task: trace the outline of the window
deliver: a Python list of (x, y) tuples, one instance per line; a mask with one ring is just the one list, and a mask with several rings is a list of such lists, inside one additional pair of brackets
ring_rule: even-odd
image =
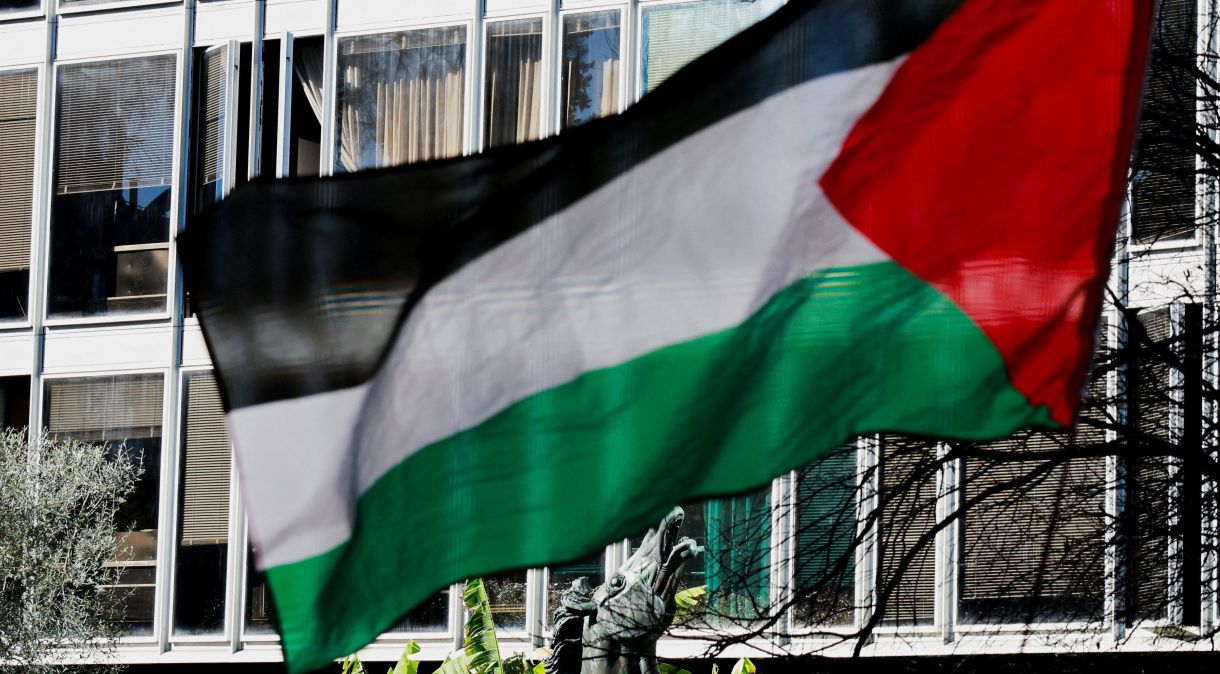
[(198, 213), (208, 206), (219, 202), (229, 187), (236, 171), (231, 153), (226, 153), (226, 145), (231, 142), (228, 131), (231, 104), (233, 100), (230, 71), (235, 68), (232, 51), (227, 45), (206, 50), (197, 61), (195, 113), (196, 124), (194, 182), (194, 212)]
[(564, 591), (571, 587), (572, 582), (582, 577), (587, 579), (590, 586), (596, 587), (605, 581), (605, 554), (603, 550), (578, 561), (567, 564), (554, 566), (547, 568), (547, 582), (546, 605), (544, 612), (544, 620), (547, 630), (553, 627), (553, 616), (555, 609), (559, 607), (561, 597)]
[(402, 633), (429, 633), (446, 632), (449, 628), (448, 618), (449, 612), (449, 590), (445, 589), (433, 595), (412, 610), (391, 627), (387, 632)]
[(290, 127), (284, 135), (288, 140), (290, 157), (289, 176), (317, 176), (320, 172), (323, 70), (324, 43), (321, 37), (294, 39), (292, 45), (292, 61), (293, 65)]
[(60, 66), (58, 75), (57, 140), (50, 238), (49, 313), (54, 317), (91, 316), (165, 311), (168, 276), (169, 233), (173, 199), (172, 178), (175, 87), (175, 57), (169, 55)]
[(338, 42), (338, 59), (336, 170), (348, 171), (387, 166), (459, 155), (463, 148), (463, 119), (465, 92), (466, 32), (464, 25), (344, 38)]
[(886, 602), (881, 613), (886, 623), (927, 625), (932, 623), (934, 615), (935, 569), (935, 546), (931, 533), (936, 525), (937, 476), (938, 466), (935, 442), (891, 435), (881, 437), (880, 493), (881, 505), (879, 536), (879, 601)]
[(1127, 469), (1125, 512), (1119, 538), (1129, 556), (1126, 603), (1129, 623), (1161, 619), (1196, 626), (1199, 620), (1200, 593), (1201, 477), (1198, 465), (1181, 461), (1178, 446), (1199, 447), (1202, 426), (1201, 409), (1203, 359), (1202, 314), (1200, 305), (1177, 305), (1141, 311), (1128, 336), (1134, 367), (1128, 367), (1129, 387), (1128, 421), (1134, 426), (1131, 438), (1135, 447)]
[(0, 377), (0, 428), (8, 428), (21, 429), (29, 426), (29, 410), (30, 378), (25, 376)]
[(140, 460), (143, 470), (134, 490), (121, 507), (116, 518), (119, 528), (115, 533), (118, 546), (115, 556), (105, 564), (121, 569), (120, 583), (109, 589), (123, 597), (123, 610), (114, 617), (128, 634), (151, 635), (153, 627), (157, 554), (163, 384), (161, 374), (89, 377), (47, 380), (45, 386), (46, 425), (49, 433), (104, 445), (115, 454), (122, 449)]
[(542, 60), (542, 18), (495, 22), (487, 24), (487, 71), (485, 77), (483, 131), (484, 145), (488, 147), (537, 139), (540, 135), (541, 123), (541, 95), (543, 87)]
[[(1102, 619), (1105, 565), (1105, 460), (1094, 456), (1073, 456), (1073, 447), (1098, 447), (1107, 443), (1104, 427), (1107, 416), (1106, 376), (1109, 353), (1101, 347), (1090, 372), (1080, 414), (1085, 419), (1072, 433), (1025, 431), (985, 446), (1004, 453), (997, 458), (971, 458), (964, 461), (962, 503), (974, 504), (964, 511), (961, 523), (962, 560), (960, 618), (963, 623), (1031, 624), (1041, 622), (1094, 621)], [(1104, 322), (1099, 334), (1108, 334)]]
[(255, 564), (256, 551), (252, 548), (248, 548), (247, 555), (246, 584), (245, 635), (266, 635), (275, 634), (277, 621), (274, 604), (265, 574), (258, 570)]
[(795, 530), (793, 540), (794, 616), (795, 624), (802, 626), (848, 624), (853, 620), (856, 516), (856, 480), (857, 450), (854, 442), (840, 447), (796, 472)]
[(570, 127), (617, 112), (619, 108), (620, 34), (620, 10), (607, 10), (587, 13), (564, 15), (562, 22), (562, 47), (560, 109), (562, 127)]
[(32, 69), (0, 73), (0, 321), (27, 319), (34, 175), (36, 102), (37, 94), (37, 71)]
[(174, 629), (176, 634), (219, 634), (223, 633), (229, 526), (231, 447), (225, 428), (223, 406), (214, 376), (211, 372), (185, 374), (182, 395), (184, 400), (177, 567), (174, 601)]
[(493, 621), (497, 629), (514, 632), (526, 631), (527, 575), (525, 571), (517, 571), (483, 577), (484, 584), (488, 597)]
[(1195, 128), (1197, 107), (1195, 69), (1191, 61), (1196, 53), (1197, 19), (1196, 0), (1164, 0), (1159, 7), (1152, 43), (1144, 103), (1135, 158), (1136, 173), (1131, 188), (1131, 211), (1133, 240), (1141, 245), (1163, 241), (1192, 241), (1198, 223), (1195, 210), (1196, 187), (1194, 138), (1179, 129)]
[(770, 9), (765, 2), (742, 2), (738, 0), (702, 0), (698, 2), (660, 5), (643, 8), (640, 33), (641, 47), (641, 93), (649, 92), (683, 66), (765, 16)]
[(1025, 624), (1101, 619), (1104, 572), (1104, 509), (1105, 460), (1078, 458), (1059, 463), (1035, 456), (1039, 452), (1054, 452), (1066, 440), (1045, 432), (1025, 432), (988, 446), (1022, 459), (967, 460), (963, 496), (965, 502), (978, 502), (966, 512), (962, 522), (963, 547), (961, 617), (963, 623)]
[[(678, 617), (676, 624), (694, 629), (746, 625), (769, 615), (769, 604), (771, 528), (770, 487), (753, 492), (683, 505), (684, 519), (679, 535), (691, 538), (704, 549), (703, 553), (687, 563), (679, 580), (679, 591), (700, 588), (704, 591), (701, 604), (694, 611)], [(633, 555), (643, 539), (644, 533), (629, 539)]]
[(40, 9), (40, 0), (0, 0), (0, 18), (2, 18), (7, 14), (24, 13)]

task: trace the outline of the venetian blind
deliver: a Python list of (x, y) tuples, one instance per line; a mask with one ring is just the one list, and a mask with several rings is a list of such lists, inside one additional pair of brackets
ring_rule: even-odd
[[(1082, 420), (1073, 433), (1023, 431), (985, 446), (1004, 453), (1004, 460), (966, 460), (962, 501), (972, 505), (962, 519), (963, 567), (963, 621), (1002, 622), (1090, 619), (1100, 610), (1103, 580), (1105, 460), (1092, 457), (1053, 462), (1072, 447), (1105, 444), (1106, 399), (1106, 371), (1094, 363), (1081, 405)], [(1104, 322), (1100, 334), (1106, 335)]]
[[(890, 435), (882, 438), (881, 495), (883, 499), (880, 532), (880, 583), (893, 589), (884, 611), (884, 619), (888, 622), (911, 623), (930, 623), (934, 616), (934, 543), (921, 544), (921, 539), (935, 528), (936, 520), (936, 478), (935, 443)], [(909, 565), (903, 570), (903, 560), (910, 555)]]
[(854, 605), (853, 581), (856, 523), (856, 443), (852, 442), (841, 446), (797, 472), (794, 571), (796, 586), (810, 595), (796, 607), (796, 619), (801, 623), (832, 624), (850, 622)]
[(163, 384), (161, 375), (133, 375), (117, 377), (94, 377), (48, 381), (48, 431), (52, 434), (61, 434), (79, 440), (92, 442), (161, 437)]
[(700, 2), (652, 7), (644, 9), (642, 34), (643, 46), (643, 84), (645, 93), (649, 92), (683, 66), (762, 18), (763, 8), (760, 2), (744, 3), (737, 0), (705, 0)]
[(1168, 307), (1140, 312), (1138, 318), (1144, 334), (1140, 335), (1133, 329), (1132, 346), (1136, 355), (1129, 414), (1138, 431), (1134, 436), (1137, 447), (1129, 466), (1125, 509), (1133, 529), (1128, 537), (1134, 578), (1129, 584), (1128, 606), (1131, 617), (1139, 619), (1160, 619), (1165, 617), (1168, 595), (1170, 479), (1168, 458), (1159, 444), (1171, 442), (1170, 413), (1175, 393), (1171, 388), (1170, 365), (1175, 347)]
[(229, 60), (227, 47), (206, 51), (201, 60), (201, 77), (200, 144), (199, 173), (202, 184), (207, 185), (220, 181), (224, 174), (225, 115), (227, 104), (227, 80)]
[(30, 69), (0, 73), (0, 273), (29, 269), (32, 218), (35, 136), (37, 71)]
[(218, 389), (213, 373), (194, 374), (186, 381), (186, 420), (183, 469), (181, 542), (182, 546), (220, 544), (227, 542), (230, 486), (231, 449), (224, 423), (224, 414)]
[(175, 91), (175, 56), (157, 56), (65, 65), (60, 67), (55, 181), (58, 194), (138, 187), (170, 185), (172, 175)]
[(1181, 131), (1195, 128), (1196, 100), (1195, 70), (1190, 61), (1196, 52), (1197, 0), (1163, 0), (1155, 26), (1145, 93), (1144, 111), (1141, 117), (1136, 171), (1132, 186), (1132, 227), (1135, 240), (1142, 243), (1193, 236), (1196, 226), (1195, 199), (1195, 156), (1193, 135)]

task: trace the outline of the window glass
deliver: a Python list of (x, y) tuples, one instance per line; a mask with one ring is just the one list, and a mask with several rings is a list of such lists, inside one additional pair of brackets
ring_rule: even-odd
[(128, 634), (147, 635), (152, 634), (157, 553), (163, 385), (161, 375), (123, 375), (47, 380), (45, 386), (46, 425), (50, 434), (102, 444), (115, 453), (123, 450), (140, 459), (143, 470), (133, 492), (121, 506), (117, 515), (116, 555), (105, 564), (122, 570), (118, 584), (108, 589), (121, 596), (123, 608), (114, 618)]
[(205, 50), (197, 61), (198, 71), (196, 79), (195, 106), (196, 133), (195, 137), (194, 201), (194, 212), (198, 213), (208, 206), (220, 201), (224, 194), (226, 173), (226, 121), (231, 94), (228, 79), (232, 56), (227, 46)]
[(41, 0), (0, 0), (0, 18), (9, 13), (26, 12), (39, 9)]
[[(685, 517), (678, 535), (692, 538), (705, 551), (686, 564), (678, 581), (679, 592), (690, 591), (699, 599), (696, 607), (688, 611), (680, 611), (675, 624), (695, 629), (744, 625), (766, 618), (770, 612), (769, 600), (771, 531), (770, 489), (766, 488), (755, 492), (682, 505)], [(643, 533), (629, 539), (632, 555), (636, 552), (644, 537)]]
[(586, 578), (590, 586), (595, 587), (605, 581), (605, 554), (603, 550), (581, 560), (567, 564), (547, 568), (548, 587), (544, 615), (545, 624), (549, 630), (553, 625), (553, 613), (559, 605), (560, 598), (564, 591), (571, 587), (572, 582), (582, 577)]
[(206, 372), (185, 375), (183, 390), (184, 403), (177, 566), (174, 602), (174, 628), (176, 634), (221, 634), (223, 630), (228, 545), (231, 448), (224, 424), (224, 413), (214, 374)]
[(794, 616), (797, 626), (848, 624), (853, 620), (856, 516), (856, 445), (852, 443), (839, 448), (796, 472), (793, 546)]
[(485, 147), (538, 139), (541, 127), (542, 57), (542, 18), (495, 22), (487, 24), (487, 72), (485, 78), (483, 131)]
[(484, 584), (489, 600), (493, 621), (497, 629), (515, 632), (526, 631), (527, 574), (523, 570), (484, 577)]
[(392, 626), (387, 632), (404, 633), (416, 633), (445, 632), (449, 630), (449, 590), (447, 589), (433, 595), (411, 611)]
[(49, 311), (54, 317), (103, 315), (165, 310), (168, 275), (169, 232), (173, 192), (171, 183), (174, 133), (175, 58), (168, 55), (60, 66), (58, 75), (57, 138), (53, 201), (51, 209)]
[(640, 35), (641, 43), (641, 93), (647, 93), (683, 66), (765, 16), (778, 3), (765, 1), (745, 2), (738, 0), (703, 0), (694, 2), (643, 7)]
[(0, 428), (23, 429), (29, 427), (30, 378), (26, 376), (0, 377)]
[(1046, 433), (1027, 432), (988, 446), (1026, 456), (1026, 460), (967, 460), (963, 498), (968, 502), (979, 501), (962, 518), (963, 546), (961, 620), (965, 623), (1029, 624), (1039, 622), (1094, 621), (1102, 618), (1104, 563), (1104, 502), (1105, 468), (1103, 459), (1075, 459), (1054, 466), (1029, 455), (1057, 449), (1065, 440)]
[(595, 12), (564, 15), (562, 23), (562, 47), (560, 99), (561, 123), (563, 127), (573, 126), (617, 112), (619, 107), (620, 35), (620, 10), (608, 10)]
[(317, 176), (320, 169), (322, 104), (322, 88), (324, 43), (321, 37), (293, 39), (292, 59), (293, 71), (291, 83), (292, 93), (290, 127), (285, 134), (289, 141), (290, 162), (289, 174), (293, 176)]
[(883, 611), (883, 620), (888, 623), (927, 625), (933, 623), (935, 576), (934, 570), (935, 544), (930, 534), (936, 526), (937, 475), (939, 466), (935, 443), (925, 440), (888, 435), (882, 437), (881, 483), (879, 595), (888, 595)]
[(466, 43), (466, 27), (456, 26), (339, 39), (338, 58), (336, 171), (352, 171), (458, 155), (462, 152)]
[(1195, 139), (1179, 130), (1194, 127), (1199, 104), (1195, 95), (1197, 71), (1193, 63), (1199, 31), (1196, 0), (1165, 0), (1159, 4), (1153, 32), (1144, 99), (1134, 159), (1134, 172), (1131, 187), (1131, 221), (1133, 237), (1137, 243), (1150, 244), (1160, 241), (1191, 240), (1204, 218), (1196, 215)]
[(264, 635), (276, 633), (277, 618), (271, 592), (264, 573), (258, 570), (255, 563), (256, 551), (252, 548), (248, 548), (247, 556), (246, 585), (245, 634), (250, 635)]
[(37, 72), (33, 69), (0, 72), (0, 320), (24, 320), (27, 316), (34, 177), (36, 99), (37, 95)]

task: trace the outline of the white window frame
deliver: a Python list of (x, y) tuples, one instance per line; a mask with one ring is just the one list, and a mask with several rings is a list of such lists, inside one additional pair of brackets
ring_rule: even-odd
[(161, 534), (176, 524), (174, 496), (171, 490), (176, 487), (177, 458), (171, 444), (166, 442), (166, 434), (174, 430), (172, 408), (169, 399), (170, 368), (153, 367), (149, 368), (132, 368), (62, 373), (44, 373), (38, 378), (37, 391), (42, 418), (38, 420), (38, 428), (45, 430), (49, 405), (42, 404), (47, 394), (47, 384), (58, 380), (115, 377), (155, 374), (162, 376), (162, 406), (160, 464), (160, 472), (158, 485), (157, 548), (156, 569), (154, 583), (154, 611), (151, 634), (119, 637), (118, 642), (121, 646), (155, 646), (166, 632), (165, 594), (167, 590), (166, 580), (167, 565), (173, 562), (173, 551), (169, 549), (170, 538)]
[[(43, 148), (44, 127), (48, 122), (47, 115), (43, 114), (45, 99), (44, 63), (39, 62), (22, 65), (7, 65), (0, 68), (0, 74), (34, 70), (36, 83), (35, 108), (34, 155), (31, 200), (29, 267), (26, 294), (26, 317), (22, 319), (0, 320), (0, 335), (10, 331), (23, 331), (32, 328), (35, 312), (42, 309), (34, 306), (35, 289), (36, 281), (44, 271), (40, 257), (36, 252), (40, 247), (42, 235), (41, 229), (38, 225), (44, 213), (40, 206), (42, 201), (44, 165), (51, 155)], [(1, 15), (0, 18), (17, 18)]]
[(481, 72), (475, 68), (476, 58), (481, 60), (481, 54), (475, 51), (482, 49), (481, 43), (482, 29), (481, 22), (471, 18), (459, 19), (451, 18), (447, 20), (437, 20), (402, 22), (383, 22), (345, 31), (336, 31), (333, 37), (334, 49), (328, 60), (324, 62), (325, 80), (330, 89), (329, 95), (324, 99), (329, 102), (323, 108), (324, 122), (329, 122), (330, 133), (326, 134), (327, 124), (323, 123), (322, 154), (322, 175), (332, 175), (338, 166), (338, 153), (339, 132), (337, 116), (338, 95), (338, 70), (339, 42), (345, 39), (367, 36), (400, 33), (433, 28), (464, 27), (466, 34), (464, 71), (465, 75), (462, 116), (463, 124), (463, 138), (460, 156), (470, 155), (474, 148), (473, 121), (474, 89), (482, 87)]
[(44, 230), (47, 241), (39, 261), (44, 280), (43, 289), (45, 295), (40, 303), (41, 324), (48, 327), (119, 324), (123, 323), (168, 322), (179, 308), (179, 285), (177, 241), (178, 224), (181, 220), (181, 189), (182, 173), (180, 168), (183, 149), (177, 138), (183, 125), (186, 102), (182, 101), (183, 56), (180, 48), (146, 51), (132, 51), (98, 57), (86, 57), (56, 60), (50, 88), (52, 92), (48, 118), (53, 138), (58, 124), (59, 78), (61, 66), (171, 55), (175, 58), (175, 103), (172, 123), (175, 134), (171, 155), (171, 203), (169, 216), (166, 306), (163, 311), (114, 315), (72, 317), (68, 316), (52, 317), (49, 308), (51, 248), (50, 244), (52, 207), (54, 200), (55, 143), (46, 154), (49, 168), (40, 229)]

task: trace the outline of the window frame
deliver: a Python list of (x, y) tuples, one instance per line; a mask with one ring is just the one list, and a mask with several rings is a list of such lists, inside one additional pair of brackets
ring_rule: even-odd
[[(477, 123), (473, 110), (475, 106), (474, 89), (482, 87), (481, 72), (475, 60), (482, 61), (483, 40), (475, 40), (476, 30), (481, 39), (484, 28), (473, 17), (401, 22), (380, 22), (349, 30), (336, 30), (333, 36), (334, 47), (328, 60), (324, 60), (323, 80), (324, 84), (323, 132), (321, 154), (321, 176), (335, 175), (339, 165), (340, 130), (338, 121), (339, 91), (338, 64), (341, 40), (368, 36), (397, 34), (434, 28), (450, 28), (463, 27), (465, 31), (464, 89), (462, 93), (462, 120), (463, 124), (461, 150), (456, 156), (466, 156), (475, 151), (475, 137), (472, 132)], [(326, 133), (328, 121), (330, 133)], [(329, 96), (325, 90), (329, 86)]]
[(480, 32), (477, 80), (477, 104), (471, 114), (472, 147), (470, 152), (481, 152), (487, 149), (485, 139), (484, 120), (488, 104), (484, 97), (489, 69), (488, 53), (490, 24), (524, 20), (540, 19), (542, 23), (541, 65), (542, 81), (539, 101), (540, 113), (538, 140), (546, 138), (557, 132), (552, 116), (546, 113), (551, 107), (550, 99), (555, 95), (554, 81), (558, 74), (553, 57), (557, 34), (552, 25), (552, 14), (540, 13), (536, 10), (486, 16), (477, 28)]
[(621, 2), (591, 2), (587, 4), (563, 3), (553, 26), (550, 30), (554, 37), (554, 70), (547, 73), (552, 78), (551, 85), (554, 94), (550, 102), (551, 106), (552, 135), (562, 133), (564, 114), (561, 92), (564, 37), (563, 28), (565, 18), (570, 15), (588, 14), (612, 10), (618, 11), (620, 19), (619, 32), (619, 65), (620, 73), (616, 96), (616, 108), (612, 115), (621, 113), (639, 98), (629, 98), (628, 91), (638, 69), (638, 57), (635, 64), (628, 62), (635, 57), (632, 45), (635, 28), (635, 15), (630, 6)]
[[(0, 320), (0, 333), (28, 329), (32, 327), (36, 311), (43, 311), (43, 307), (34, 307), (36, 283), (47, 268), (38, 252), (43, 245), (45, 234), (41, 225), (42, 219), (50, 217), (42, 196), (50, 194), (49, 184), (44, 185), (44, 173), (50, 179), (48, 172), (44, 170), (53, 159), (44, 144), (43, 139), (47, 124), (52, 121), (48, 119), (45, 95), (45, 68), (42, 62), (19, 65), (7, 65), (0, 67), (0, 74), (34, 70), (36, 82), (35, 109), (34, 154), (31, 199), (29, 266), (26, 294), (26, 315), (24, 319)], [(18, 17), (0, 15), (0, 20)]]
[(105, 11), (117, 9), (122, 9), (163, 5), (164, 6), (177, 5), (182, 6), (183, 0), (108, 0), (94, 4), (81, 5), (63, 0), (54, 0), (56, 4), (56, 13), (61, 15)]
[(245, 518), (237, 482), (237, 466), (233, 456), (233, 445), (230, 439), (231, 459), (229, 481), (228, 510), (229, 523), (227, 541), (224, 600), (224, 617), (220, 634), (204, 635), (176, 634), (174, 626), (176, 607), (177, 557), (182, 499), (181, 469), (185, 458), (187, 423), (187, 383), (192, 377), (210, 373), (216, 375), (212, 365), (182, 366), (178, 368), (178, 395), (172, 413), (178, 421), (173, 440), (175, 469), (172, 493), (174, 519), (170, 554), (167, 558), (170, 565), (164, 587), (166, 611), (165, 622), (166, 635), (171, 643), (198, 645), (230, 645), (239, 631), (234, 627), (244, 619), (244, 568), (246, 537)]
[[(184, 60), (181, 47), (146, 51), (125, 51), (113, 54), (56, 60), (52, 74), (51, 95), (46, 122), (50, 124), (50, 144), (47, 160), (45, 199), (39, 227), (46, 240), (46, 245), (41, 246), (40, 269), (43, 293), (39, 310), (42, 325), (51, 327), (170, 321), (181, 304), (180, 274), (175, 271), (178, 267), (177, 236), (181, 223), (183, 203), (181, 190), (182, 176), (181, 160), (184, 149), (180, 141), (185, 112), (182, 90)], [(172, 55), (175, 61), (173, 131), (171, 158), (169, 225), (167, 233), (167, 275), (165, 308), (161, 311), (140, 313), (106, 314), (91, 316), (53, 316), (50, 307), (50, 288), (52, 209), (56, 197), (54, 188), (58, 139), (60, 92), (59, 78), (62, 66), (154, 57)]]
[[(176, 456), (167, 450), (165, 438), (167, 432), (172, 432), (171, 421), (171, 412), (174, 407), (169, 402), (171, 372), (169, 367), (152, 367), (148, 368), (126, 368), (62, 372), (43, 372), (37, 379), (37, 392), (41, 417), (38, 421), (39, 429), (48, 430), (48, 420), (51, 409), (46, 397), (48, 393), (48, 383), (62, 380), (133, 376), (156, 374), (162, 378), (162, 416), (161, 420), (162, 444), (160, 452), (160, 473), (158, 477), (157, 532), (163, 531), (167, 525), (176, 526), (175, 517), (170, 513), (176, 506), (174, 492), (169, 490), (176, 488), (177, 481), (175, 477), (177, 468)], [(167, 616), (164, 611), (163, 593), (167, 591), (167, 565), (173, 563), (173, 551), (169, 549), (170, 537), (158, 535), (156, 563), (155, 567), (152, 627), (149, 635), (123, 635), (116, 640), (120, 646), (148, 646), (158, 644), (166, 628)]]

